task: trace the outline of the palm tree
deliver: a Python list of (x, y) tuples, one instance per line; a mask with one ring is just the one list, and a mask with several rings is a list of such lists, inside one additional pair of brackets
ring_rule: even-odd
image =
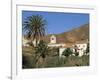
[(36, 59), (35, 64), (38, 68), (37, 62), (38, 64), (38, 60), (40, 59), (41, 56), (43, 60), (42, 62), (43, 62), (42, 68), (43, 66), (44, 68), (44, 66), (46, 55), (48, 55), (49, 49), (49, 48), (46, 43), (47, 42), (45, 42), (42, 40), (40, 40), (40, 41), (36, 48), (35, 47), (35, 52), (38, 56), (37, 55), (35, 61)]
[(31, 40), (32, 41), (30, 42), (35, 41), (35, 46), (37, 46), (38, 42), (40, 39), (41, 38), (45, 35), (45, 27), (46, 29), (45, 24), (46, 26), (46, 21), (42, 16), (37, 14), (38, 15), (34, 15), (30, 16), (24, 21), (23, 26), (24, 30), (26, 31), (28, 36)]

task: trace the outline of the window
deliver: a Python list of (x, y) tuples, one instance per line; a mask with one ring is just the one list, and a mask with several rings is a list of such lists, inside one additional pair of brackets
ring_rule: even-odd
[(54, 40), (54, 38), (51, 39)]

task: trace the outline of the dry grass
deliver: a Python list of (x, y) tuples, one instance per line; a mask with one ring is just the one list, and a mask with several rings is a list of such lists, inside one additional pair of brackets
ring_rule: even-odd
[[(83, 57), (71, 56), (72, 57), (60, 58), (58, 56), (48, 56), (45, 58), (45, 61), (43, 61), (43, 59), (41, 58), (39, 59), (39, 61), (38, 61), (38, 67), (35, 68), (50, 68), (50, 67), (75, 67), (75, 66), (89, 66), (89, 56), (82, 56)], [(26, 66), (26, 68), (32, 68), (32, 66), (36, 66), (37, 64), (35, 65), (33, 64), (34, 63), (34, 60), (33, 57), (30, 55), (24, 57), (26, 57), (26, 63), (25, 63), (25, 60), (24, 62)], [(27, 64), (27, 65), (26, 64)]]

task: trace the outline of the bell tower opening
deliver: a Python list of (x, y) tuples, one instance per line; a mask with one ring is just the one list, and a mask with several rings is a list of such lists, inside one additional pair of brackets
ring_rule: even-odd
[(51, 44), (55, 44), (56, 42), (56, 36), (54, 35), (53, 34), (50, 38), (50, 42)]

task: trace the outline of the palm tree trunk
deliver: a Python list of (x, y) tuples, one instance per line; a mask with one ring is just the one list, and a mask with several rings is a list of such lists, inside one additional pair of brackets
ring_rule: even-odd
[(41, 56), (42, 55), (36, 55), (36, 56), (34, 64), (36, 68), (39, 66), (37, 65), (38, 63), (38, 61)]
[(38, 44), (38, 40), (36, 38), (36, 44), (35, 44), (37, 48)]

